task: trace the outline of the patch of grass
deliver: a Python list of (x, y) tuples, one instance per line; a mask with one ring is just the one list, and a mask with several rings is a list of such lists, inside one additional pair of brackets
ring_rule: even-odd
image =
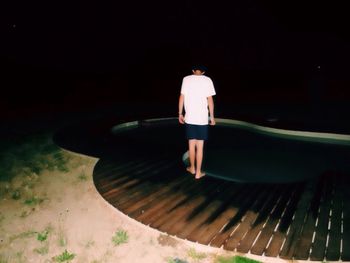
[(51, 134), (21, 135), (13, 135), (13, 137), (5, 141), (0, 141), (0, 182), (10, 182), (16, 175), (27, 175), (34, 174), (38, 175), (45, 170), (52, 170), (57, 169), (60, 171), (68, 171), (67, 165), (68, 161), (68, 157), (63, 154), (62, 150), (52, 143)]
[(38, 178), (34, 176), (26, 176), (26, 178), (24, 179), (26, 179), (22, 184), (22, 188), (29, 189), (33, 189)]
[(27, 262), (27, 258), (23, 256), (24, 252), (22, 251), (18, 252), (16, 252), (15, 255), (16, 260), (13, 262), (19, 263), (23, 263)]
[(87, 175), (83, 172), (79, 174), (78, 177), (79, 181), (87, 181), (88, 179)]
[(62, 163), (57, 164), (57, 166), (56, 166), (58, 170), (65, 173), (69, 172), (69, 169), (65, 163), (64, 164), (62, 160)]
[(33, 158), (37, 158), (35, 160), (31, 161), (28, 162), (28, 164), (32, 173), (36, 174), (40, 174), (44, 169), (45, 171), (45, 165), (44, 165), (40, 162), (41, 156), (36, 156)]
[(11, 236), (9, 239), (10, 243), (17, 239), (30, 238), (36, 235), (37, 233), (36, 231), (28, 230), (30, 231), (26, 231), (16, 235)]
[[(8, 183), (3, 183), (1, 184), (0, 185), (0, 198), (4, 198), (10, 191), (11, 190), (10, 188), (10, 184)], [(1, 173), (1, 170), (0, 172)], [(0, 175), (1, 177), (1, 174)]]
[(19, 189), (16, 189), (12, 192), (11, 197), (11, 198), (15, 200), (19, 200), (21, 198), (21, 194)]
[(67, 240), (65, 236), (63, 235), (59, 237), (58, 242), (59, 246), (64, 247), (67, 245)]
[(69, 170), (67, 166), (67, 164), (68, 158), (63, 155), (62, 152), (57, 152), (53, 155), (53, 159), (55, 160), (55, 167), (60, 171), (64, 172), (68, 172)]
[(37, 196), (32, 196), (32, 197), (25, 200), (24, 203), (26, 205), (31, 206), (35, 206), (42, 203), (44, 200), (43, 198), (35, 197)]
[(74, 259), (75, 255), (74, 253), (69, 253), (66, 249), (63, 253), (53, 258), (57, 262), (68, 262)]
[(65, 247), (67, 244), (67, 239), (65, 235), (64, 230), (61, 228), (60, 227), (58, 234), (58, 245), (61, 247)]
[(43, 232), (37, 234), (37, 240), (42, 242), (46, 240), (48, 236), (49, 232), (48, 230), (44, 230)]
[(253, 260), (245, 257), (239, 256), (236, 256), (232, 257), (219, 257), (215, 263), (262, 263), (259, 261)]
[(0, 255), (0, 263), (8, 263), (9, 261), (8, 257), (3, 256), (5, 255)]
[(45, 244), (44, 246), (37, 248), (36, 247), (33, 251), (41, 255), (45, 255), (48, 254), (49, 250), (49, 248), (48, 244)]
[(117, 246), (118, 245), (128, 242), (128, 237), (129, 239), (127, 232), (123, 230), (117, 230), (112, 238), (112, 240), (113, 244)]
[(194, 260), (197, 261), (201, 260), (207, 257), (208, 256), (204, 253), (198, 252), (193, 248), (192, 248), (188, 250), (187, 255)]

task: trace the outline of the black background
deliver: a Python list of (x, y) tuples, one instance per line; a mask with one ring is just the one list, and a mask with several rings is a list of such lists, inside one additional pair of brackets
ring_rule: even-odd
[(260, 114), (262, 108), (273, 108), (266, 117), (277, 115), (287, 105), (295, 109), (305, 109), (298, 115), (296, 110), (291, 110), (296, 119), (322, 109), (323, 114), (347, 116), (347, 106), (350, 99), (349, 84), (349, 34), (347, 28), (350, 19), (346, 12), (345, 3), (334, 1), (326, 3), (319, 1), (205, 1), (180, 0), (176, 1), (72, 1), (68, 3), (60, 1), (13, 1), (1, 4), (1, 48), (0, 55), (1, 77), (1, 115), (10, 118), (56, 112), (69, 112), (99, 109), (108, 107), (133, 108), (160, 116), (177, 113), (177, 101), (182, 78), (190, 72), (193, 63), (203, 63), (209, 68), (207, 73), (213, 80), (218, 94), (215, 99), (219, 115), (232, 117), (239, 112), (252, 116)]

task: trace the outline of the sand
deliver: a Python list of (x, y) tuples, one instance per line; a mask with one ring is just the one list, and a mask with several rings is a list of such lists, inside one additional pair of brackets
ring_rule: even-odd
[[(146, 262), (152, 263), (169, 262), (204, 262), (218, 262), (218, 256), (233, 256), (238, 254), (172, 237), (142, 224), (126, 216), (106, 202), (99, 194), (95, 188), (92, 178), (94, 166), (98, 159), (59, 149), (68, 160), (67, 171), (54, 168), (41, 170), (38, 174), (34, 172), (24, 174), (20, 172), (9, 182), (0, 182), (2, 193), (0, 203), (0, 263), (25, 262), (45, 263), (54, 262), (69, 262), (60, 260), (59, 256), (63, 257), (65, 251), (67, 257), (72, 256), (71, 262), (83, 263)], [(126, 233), (128, 237), (124, 244), (116, 244), (111, 240), (117, 231)], [(260, 257), (253, 255), (244, 255), (250, 258), (266, 262), (288, 262), (280, 259)], [(16, 195), (15, 189), (19, 189), (21, 196)], [(179, 258), (183, 261), (175, 261)]]

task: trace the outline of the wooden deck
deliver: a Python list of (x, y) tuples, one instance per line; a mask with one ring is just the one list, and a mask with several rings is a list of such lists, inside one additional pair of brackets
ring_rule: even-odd
[[(110, 128), (116, 121), (103, 123), (80, 123), (76, 126), (68, 127), (55, 135), (54, 141), (63, 148), (101, 158), (95, 167), (93, 176), (96, 187), (103, 197), (120, 211), (146, 225), (175, 236), (215, 247), (222, 247), (229, 250), (288, 259), (308, 259), (318, 261), (350, 261), (350, 175), (336, 172), (328, 172), (313, 180), (304, 183), (284, 184), (245, 184), (211, 178), (207, 176), (197, 181), (191, 175), (185, 172), (181, 157), (187, 146), (182, 136), (176, 136), (166, 144), (149, 130), (129, 137), (129, 132), (123, 136), (113, 136), (110, 132)], [(176, 131), (179, 135), (182, 131)]]
[(101, 159), (95, 167), (94, 180), (97, 189), (106, 200), (122, 212), (148, 226), (177, 237), (228, 250), (280, 258), (322, 261), (350, 260), (350, 203), (345, 201), (350, 200), (350, 181), (348, 176), (330, 172), (322, 175), (316, 180), (303, 183), (287, 184), (243, 184), (206, 177), (196, 181), (190, 174), (184, 172), (182, 161), (171, 156), (132, 157), (121, 157), (110, 159)]

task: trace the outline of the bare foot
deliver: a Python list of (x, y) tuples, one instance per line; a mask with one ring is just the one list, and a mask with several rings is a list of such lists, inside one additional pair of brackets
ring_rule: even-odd
[(186, 170), (190, 173), (194, 175), (195, 175), (195, 168), (187, 167)]
[(205, 173), (201, 172), (202, 173), (196, 174), (195, 178), (198, 179), (199, 179), (205, 176)]

